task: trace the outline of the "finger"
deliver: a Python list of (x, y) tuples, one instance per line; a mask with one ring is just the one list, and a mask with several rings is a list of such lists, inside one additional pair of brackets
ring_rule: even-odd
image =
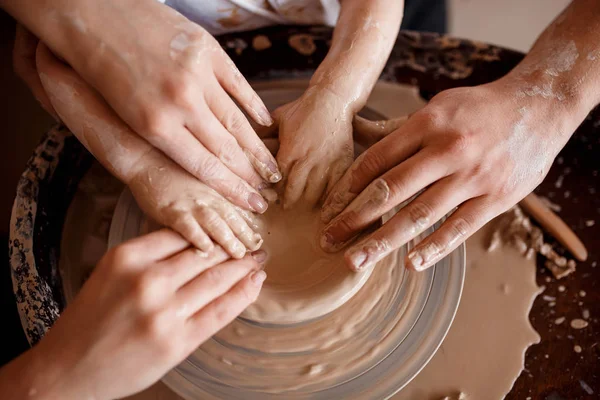
[(229, 206), (220, 210), (220, 216), (228, 225), (240, 242), (250, 251), (255, 251), (263, 244), (263, 240), (260, 234), (251, 229), (245, 219), (239, 212), (235, 210), (234, 206)]
[(327, 167), (323, 167), (317, 166), (312, 169), (309, 174), (306, 183), (306, 188), (304, 194), (304, 198), (307, 205), (311, 206), (315, 206), (322, 198), (326, 188), (329, 177), (327, 175)]
[(156, 267), (163, 269), (165, 274), (169, 275), (169, 281), (172, 286), (173, 291), (176, 291), (191, 280), (209, 268), (213, 267), (230, 259), (229, 254), (221, 247), (217, 245), (211, 250), (207, 252), (200, 251), (195, 248), (188, 248), (160, 262)]
[(189, 247), (190, 243), (179, 234), (169, 229), (162, 229), (127, 241), (115, 248), (128, 254), (135, 256), (135, 262), (141, 265), (147, 264), (166, 259), (176, 254)]
[[(255, 189), (259, 188), (264, 181), (245, 154), (244, 150), (240, 145), (236, 139), (222, 124), (217, 117), (219, 115), (205, 105), (199, 105), (194, 112), (192, 121), (187, 121), (186, 125), (189, 131), (216, 157), (232, 172), (245, 181)], [(218, 96), (213, 90), (210, 96)], [(236, 108), (241, 117), (244, 118), (240, 111)]]
[(354, 138), (357, 143), (365, 147), (369, 147), (400, 127), (407, 121), (408, 116), (404, 116), (388, 120), (372, 121), (356, 115), (353, 120), (353, 128)]
[(218, 58), (217, 65), (215, 69), (215, 74), (221, 85), (241, 106), (254, 120), (261, 125), (266, 126), (272, 125), (274, 121), (264, 103), (252, 88), (226, 53), (223, 50)]
[(186, 310), (186, 317), (188, 318), (195, 314), (214, 300), (226, 293), (249, 273), (260, 269), (260, 265), (250, 255), (240, 260), (232, 260), (218, 264), (210, 268), (208, 268), (179, 289), (176, 294), (176, 300), (177, 308)]
[(331, 221), (324, 229), (321, 241), (326, 251), (336, 248), (353, 237), (361, 230), (367, 227), (393, 208), (411, 197), (434, 182), (446, 176), (448, 169), (447, 164), (434, 155), (431, 151), (424, 150), (402, 163), (371, 183), (345, 210)]
[(345, 162), (339, 161), (335, 164), (332, 167), (330, 175), (328, 179), (325, 195), (326, 198), (333, 189), (337, 183), (343, 177), (345, 173), (352, 164), (352, 160), (350, 158), (349, 162)]
[(194, 348), (209, 338), (232, 321), (244, 310), (255, 301), (258, 296), (267, 274), (263, 271), (253, 271), (245, 277), (226, 293), (209, 304), (189, 319), (188, 324), (190, 338), (194, 341)]
[(377, 177), (417, 152), (421, 142), (420, 136), (401, 128), (392, 135), (386, 137), (361, 154), (335, 186), (325, 201), (322, 211), (322, 220), (326, 223), (330, 221), (337, 215), (360, 193)]
[(283, 206), (284, 210), (291, 209), (300, 199), (305, 190), (306, 184), (310, 170), (306, 160), (295, 161), (286, 180), (283, 201)]
[(221, 90), (214, 90), (206, 99), (207, 103), (211, 110), (228, 132), (236, 139), (249, 161), (262, 178), (271, 183), (275, 183), (281, 180), (281, 174), (277, 166), (275, 159), (262, 141), (257, 135), (242, 112), (226, 93)]
[[(374, 233), (364, 240), (349, 248), (345, 253), (346, 260), (350, 268), (354, 270), (359, 270), (370, 267), (386, 256), (392, 251), (402, 246), (433, 225), (465, 200), (465, 195), (456, 179), (448, 178), (439, 181), (409, 203)], [(386, 244), (377, 246), (372, 244)]]
[(170, 139), (156, 141), (155, 137), (150, 139), (153, 145), (159, 148), (176, 162), (202, 182), (212, 188), (228, 200), (242, 208), (261, 213), (266, 211), (268, 204), (257, 191), (223, 164), (218, 158), (203, 146), (193, 134), (186, 129), (170, 131)]
[(44, 110), (50, 114), (56, 121), (60, 120), (50, 101), (43, 86), (38, 73), (36, 65), (36, 50), (40, 40), (19, 23), (16, 27), (15, 43), (13, 51), (13, 67), (15, 72), (25, 83), (30, 89), (36, 99)]
[(470, 200), (461, 205), (440, 227), (440, 228), (425, 239), (413, 249), (408, 254), (405, 261), (407, 267), (419, 271), (429, 268), (446, 256), (497, 214), (490, 205), (486, 197), (479, 197)]
[(175, 218), (173, 223), (169, 225), (178, 232), (194, 246), (201, 251), (206, 252), (213, 250), (214, 244), (210, 238), (202, 228), (194, 217), (193, 215), (187, 214), (184, 216)]
[(214, 241), (222, 246), (232, 257), (240, 259), (246, 254), (246, 248), (238, 238), (233, 233), (230, 227), (221, 217), (217, 212), (210, 207), (206, 206), (200, 206), (196, 212), (198, 221), (205, 231), (212, 237)]

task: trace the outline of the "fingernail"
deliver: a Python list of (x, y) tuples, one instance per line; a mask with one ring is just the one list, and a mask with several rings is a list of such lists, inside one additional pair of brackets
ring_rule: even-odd
[(261, 191), (265, 189), (269, 188), (270, 184), (266, 182), (262, 182), (258, 185), (257, 190)]
[(417, 271), (421, 271), (425, 269), (423, 263), (424, 261), (422, 256), (417, 252), (412, 252), (408, 254), (408, 259), (411, 265), (410, 265), (413, 269)]
[(358, 271), (365, 267), (365, 262), (367, 259), (367, 255), (362, 249), (360, 250), (351, 250), (349, 255), (349, 259), (353, 269), (357, 271)]
[(260, 286), (265, 280), (267, 275), (266, 274), (263, 270), (258, 270), (260, 271), (256, 271), (251, 274), (251, 280), (256, 286)]
[(327, 250), (331, 248), (335, 245), (335, 242), (331, 234), (327, 232), (323, 232), (321, 236), (320, 243), (322, 249)]
[(266, 211), (268, 207), (268, 203), (259, 195), (255, 193), (251, 193), (248, 198), (248, 202), (251, 208), (255, 211), (262, 214)]
[(254, 244), (254, 248), (252, 250), (258, 249), (263, 244), (263, 240), (261, 235), (257, 233), (255, 233), (252, 238)]
[(273, 118), (272, 117), (265, 106), (264, 105), (261, 100), (256, 100), (255, 104), (257, 103), (258, 107), (255, 107), (255, 111), (256, 110), (258, 115), (261, 120), (261, 124), (265, 126), (271, 126), (274, 122)]
[(282, 175), (278, 168), (277, 164), (276, 163), (272, 161), (268, 161), (267, 164), (268, 169), (273, 173), (269, 176), (269, 179), (271, 183), (275, 183), (279, 182), (282, 178)]
[(263, 250), (259, 250), (252, 252), (251, 255), (255, 261), (259, 263), (263, 263), (266, 261), (267, 257), (267, 252)]

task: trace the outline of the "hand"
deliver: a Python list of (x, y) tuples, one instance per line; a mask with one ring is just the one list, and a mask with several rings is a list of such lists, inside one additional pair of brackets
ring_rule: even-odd
[[(32, 387), (46, 398), (107, 400), (127, 396), (149, 387), (220, 329), (229, 323), (256, 299), (266, 276), (255, 259), (262, 263), (266, 256), (262, 251), (241, 260), (227, 261), (227, 254), (218, 247), (209, 255), (201, 254), (176, 233), (168, 230), (161, 230), (125, 243), (109, 251), (101, 260), (80, 292), (39, 344), (33, 348), (28, 371), (25, 378), (15, 379), (31, 394)], [(27, 382), (29, 376), (34, 382)]]
[(283, 205), (285, 209), (290, 208), (302, 198), (310, 205), (316, 205), (323, 197), (324, 193), (332, 188), (351, 164), (353, 157), (352, 124), (353, 113), (344, 100), (327, 88), (320, 88), (315, 86), (308, 89), (301, 98), (281, 107), (274, 112), (276, 122), (271, 131), (279, 127), (279, 149), (277, 155), (277, 160), (284, 177), (284, 186)]
[[(53, 11), (61, 24), (56, 35), (44, 41), (80, 75), (86, 83), (90, 84), (134, 132), (160, 150), (194, 176), (241, 208), (257, 212), (265, 212), (268, 203), (258, 195), (258, 190), (281, 179), (275, 160), (254, 132), (245, 116), (230, 96), (259, 124), (268, 125), (272, 123), (272, 118), (263, 103), (213, 37), (205, 30), (158, 1), (111, 0), (100, 3), (93, 1), (68, 2), (65, 12), (60, 7)], [(68, 41), (63, 39), (66, 32), (71, 34)]]
[(215, 191), (195, 178), (133, 132), (71, 68), (57, 60), (44, 45), (39, 47), (37, 60), (42, 82), (51, 100), (51, 105), (90, 151), (116, 176), (128, 185), (142, 210), (160, 224), (173, 228), (200, 250), (209, 251), (214, 247), (211, 238), (235, 258), (243, 257), (247, 249), (251, 251), (258, 249), (263, 239), (248, 226), (251, 217), (243, 210), (237, 208)]
[(16, 30), (15, 41), (13, 51), (13, 67), (16, 75), (20, 77), (29, 88), (36, 99), (44, 110), (50, 114), (54, 119), (58, 121), (58, 117), (52, 106), (50, 101), (43, 87), (38, 74), (36, 66), (36, 51), (39, 41), (37, 37), (20, 24), (16, 24)]
[(558, 152), (579, 123), (566, 112), (565, 106), (543, 97), (517, 96), (521, 82), (509, 78), (478, 87), (452, 89), (439, 94), (425, 107), (411, 116), (405, 124), (374, 145), (359, 157), (336, 186), (325, 202), (322, 216), (327, 223), (320, 241), (325, 249), (332, 249), (349, 240), (394, 207), (416, 196), (413, 200), (373, 234), (345, 251), (347, 263), (356, 270), (372, 265), (390, 252), (406, 243), (454, 210), (438, 229), (409, 252), (406, 261), (407, 267), (419, 270), (429, 267), (449, 253), (492, 218), (509, 208), (529, 193), (542, 181)]

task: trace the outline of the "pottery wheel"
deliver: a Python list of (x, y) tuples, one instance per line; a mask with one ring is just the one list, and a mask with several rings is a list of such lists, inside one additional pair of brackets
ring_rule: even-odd
[[(464, 277), (465, 253), (464, 244), (435, 266), (422, 273), (407, 271), (403, 265), (403, 259), (414, 243), (410, 242), (374, 269), (360, 290), (344, 304), (318, 318), (304, 322), (275, 325), (239, 318), (201, 346), (181, 364), (166, 375), (163, 381), (180, 396), (189, 399), (268, 399), (272, 398), (305, 399), (361, 398), (366, 399), (388, 398), (403, 387), (422, 369), (438, 348), (449, 328), (459, 303)], [(422, 105), (414, 89), (392, 84), (378, 83), (367, 106), (388, 117), (410, 113)], [(135, 203), (130, 193), (125, 190), (118, 200), (110, 228), (109, 245), (115, 245), (148, 230), (148, 222)], [(282, 81), (254, 85), (269, 108), (273, 109), (298, 97), (306, 86), (306, 81)], [(67, 300), (77, 291), (84, 274), (73, 272), (78, 260), (68, 259), (61, 263), (66, 284)], [(76, 213), (85, 210), (75, 198), (65, 228), (65, 239), (74, 228), (68, 222), (76, 220)], [(430, 234), (431, 229), (415, 240)], [(396, 99), (391, 105), (389, 98)]]

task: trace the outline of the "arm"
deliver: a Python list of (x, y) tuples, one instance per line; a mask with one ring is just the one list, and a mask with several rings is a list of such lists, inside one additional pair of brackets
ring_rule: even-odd
[[(238, 206), (248, 211), (265, 212), (268, 203), (258, 193), (267, 185), (278, 181), (281, 177), (274, 159), (256, 135), (242, 111), (232, 98), (260, 125), (271, 125), (272, 119), (264, 104), (214, 38), (204, 29), (160, 2), (149, 0), (32, 0), (28, 1), (0, 0), (0, 4), (72, 68), (139, 137), (162, 152), (198, 179)], [(23, 69), (21, 61), (15, 63), (34, 91), (39, 88), (39, 80), (31, 78), (30, 68)], [(15, 54), (31, 55), (30, 40), (16, 42), (25, 48)], [(41, 103), (46, 105), (45, 96), (38, 94)]]
[(208, 254), (201, 254), (180, 236), (172, 231), (164, 229), (126, 242), (110, 250), (100, 261), (74, 300), (37, 345), (0, 369), (0, 399), (61, 400), (78, 400), (85, 399), (108, 400), (128, 396), (149, 387), (184, 359), (202, 343), (231, 321), (256, 299), (266, 275), (259, 267), (266, 258), (266, 253), (259, 251), (240, 260), (228, 260), (227, 254), (218, 246)]
[(290, 207), (302, 198), (311, 205), (318, 203), (325, 192), (331, 189), (350, 165), (353, 159), (352, 118), (364, 105), (385, 64), (397, 36), (403, 13), (403, 1), (367, 0), (344, 0), (342, 6), (340, 16), (333, 35), (331, 49), (311, 79), (308, 89), (301, 98), (276, 110), (274, 114), (279, 130), (280, 148), (276, 158), (285, 178), (284, 208)]
[(398, 33), (403, 15), (404, 1), (368, 0), (343, 0), (341, 6), (340, 16), (335, 28), (330, 50), (310, 81), (310, 87), (316, 87), (329, 90), (338, 95), (355, 114), (366, 104), (367, 99), (381, 72), (388, 58)]
[(505, 77), (485, 85), (447, 90), (434, 97), (428, 105), (411, 116), (403, 125), (365, 152), (347, 172), (325, 202), (323, 217), (329, 223), (325, 228), (321, 243), (325, 249), (331, 249), (348, 240), (371, 224), (385, 212), (416, 195), (414, 199), (381, 228), (366, 239), (350, 247), (345, 254), (348, 264), (355, 269), (368, 267), (395, 249), (403, 245), (454, 210), (437, 231), (426, 238), (407, 254), (406, 265), (416, 270), (428, 268), (445, 256), (490, 220), (520, 201), (543, 180), (557, 154), (589, 112), (600, 100), (600, 4), (594, 0), (578, 0), (573, 2), (543, 33), (523, 61)]

